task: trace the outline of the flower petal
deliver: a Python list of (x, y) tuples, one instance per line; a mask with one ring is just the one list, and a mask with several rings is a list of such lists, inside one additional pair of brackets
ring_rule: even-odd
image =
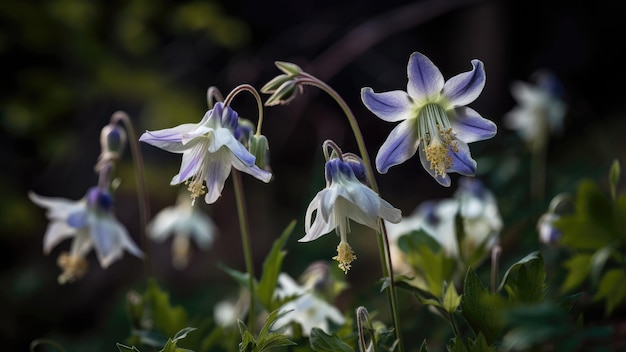
[[(320, 212), (319, 207), (321, 203), (321, 199), (328, 190), (324, 189), (317, 194), (308, 206), (305, 217), (305, 236), (298, 240), (298, 242), (310, 242), (332, 231), (336, 226), (335, 219), (331, 216), (326, 222)], [(316, 212), (315, 219), (311, 225), (311, 219), (315, 210)]]
[(454, 152), (450, 151), (449, 154), (453, 160), (452, 165), (448, 172), (455, 172), (465, 176), (475, 176), (477, 164), (476, 161), (472, 159), (469, 147), (467, 144), (461, 141), (457, 141), (458, 152)]
[(173, 153), (182, 153), (189, 148), (183, 144), (183, 135), (192, 131), (198, 128), (198, 124), (183, 124), (172, 128), (154, 131), (147, 131), (140, 136), (139, 141), (147, 143)]
[(439, 69), (435, 66), (431, 60), (424, 55), (418, 52), (415, 52), (410, 56), (407, 68), (408, 78), (407, 92), (411, 97), (419, 102), (424, 102), (430, 98), (438, 96), (444, 86), (444, 79)]
[(119, 229), (115, 226), (114, 222), (107, 217), (93, 215), (89, 217), (89, 233), (92, 240), (97, 257), (102, 268), (106, 268), (114, 261), (121, 257), (122, 251), (118, 233)]
[(399, 223), (402, 219), (402, 214), (401, 210), (394, 207), (389, 203), (383, 199), (380, 199), (379, 217), (391, 223), (395, 224)]
[(349, 196), (348, 200), (366, 213), (369, 217), (377, 220), (380, 207), (380, 197), (372, 190), (355, 179), (353, 182), (345, 182), (344, 186)]
[(407, 119), (411, 117), (412, 111), (411, 107), (412, 103), (410, 96), (405, 91), (393, 91), (381, 93), (375, 93), (371, 88), (367, 87), (361, 89), (361, 99), (365, 106), (373, 113), (382, 120), (390, 122), (395, 122)]
[(208, 204), (213, 204), (221, 196), (221, 192), (223, 189), (225, 181), (228, 177), (231, 171), (231, 162), (230, 153), (223, 149), (211, 154), (213, 155), (209, 160), (207, 167), (208, 168), (205, 180), (207, 189), (207, 193), (205, 196), (205, 202)]
[(157, 214), (153, 219), (148, 225), (146, 230), (150, 238), (157, 241), (161, 242), (168, 238), (172, 234), (175, 224), (179, 219), (179, 212), (177, 212), (175, 207), (166, 207), (157, 213)]
[(209, 217), (198, 211), (194, 210), (191, 215), (187, 222), (190, 234), (199, 248), (205, 250), (209, 248), (213, 244), (215, 236), (216, 236), (217, 228), (213, 221)]
[(48, 255), (54, 247), (65, 239), (69, 238), (76, 235), (76, 229), (69, 226), (66, 222), (62, 221), (53, 221), (48, 225), (43, 241), (43, 250), (44, 254)]
[(214, 131), (214, 136), (209, 147), (209, 152), (213, 153), (220, 149), (221, 147), (225, 146), (229, 149), (232, 154), (248, 166), (254, 165), (256, 159), (234, 136), (229, 129), (221, 128)]
[(272, 177), (272, 173), (261, 169), (253, 163), (251, 166), (246, 164), (232, 154), (231, 158), (231, 162), (233, 167), (242, 172), (244, 172), (266, 183), (270, 181)]
[(69, 214), (85, 208), (85, 202), (81, 201), (75, 201), (63, 198), (49, 197), (40, 196), (31, 191), (28, 192), (28, 196), (33, 202), (39, 206), (47, 209), (47, 217), (51, 219), (61, 220), (65, 220)]
[(420, 147), (419, 150), (419, 158), (421, 163), (423, 167), (437, 182), (443, 186), (448, 187), (449, 187), (451, 183), (451, 179), (447, 173), (444, 178), (440, 175), (435, 175), (435, 170), (431, 168), (431, 163), (427, 159), (425, 153), (424, 147)]
[(382, 174), (386, 173), (391, 166), (394, 166), (402, 163), (413, 156), (418, 148), (419, 142), (417, 135), (413, 128), (414, 120), (410, 119), (402, 122), (395, 127), (389, 135), (379, 150), (376, 159), (376, 166), (378, 171)]
[(449, 99), (453, 107), (464, 106), (474, 101), (481, 93), (485, 85), (486, 77), (483, 63), (479, 60), (475, 59), (471, 61), (473, 67), (471, 71), (465, 72), (457, 75), (449, 79), (444, 85), (442, 94)]
[(496, 124), (489, 120), (484, 118), (476, 111), (468, 107), (460, 107), (455, 109), (456, 116), (452, 123), (452, 127), (457, 139), (466, 143), (470, 143), (487, 139), (494, 137), (497, 132), (497, 128)]
[(174, 176), (171, 181), (169, 185), (174, 185), (179, 184), (185, 181), (194, 175), (198, 174), (199, 170), (203, 163), (203, 159), (208, 157), (206, 148), (208, 144), (195, 142), (190, 150), (188, 150), (184, 153), (183, 153), (181, 165), (179, 173)]

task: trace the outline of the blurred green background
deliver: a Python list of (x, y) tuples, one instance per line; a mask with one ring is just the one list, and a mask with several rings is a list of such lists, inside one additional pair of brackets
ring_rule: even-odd
[[(472, 145), (472, 152), (479, 163), (478, 175), (497, 195), (505, 221), (504, 258), (515, 258), (538, 247), (534, 224), (554, 193), (573, 190), (580, 177), (604, 178), (613, 158), (626, 162), (624, 79), (624, 56), (618, 45), (626, 28), (616, 2), (606, 0), (574, 5), (567, 1), (314, 1), (134, 1), (36, 0), (0, 2), (0, 57), (3, 80), (0, 97), (0, 161), (5, 168), (0, 175), (0, 247), (3, 269), (0, 273), (0, 336), (5, 350), (24, 351), (33, 339), (47, 337), (61, 342), (69, 350), (110, 351), (130, 333), (123, 301), (128, 290), (142, 288), (142, 263), (129, 255), (103, 272), (92, 257), (89, 274), (76, 284), (58, 286), (56, 256), (69, 245), (64, 242), (48, 256), (42, 255), (42, 239), (47, 223), (44, 212), (25, 197), (29, 190), (48, 196), (78, 199), (98, 180), (92, 170), (99, 152), (99, 132), (116, 110), (124, 110), (132, 117), (137, 133), (199, 121), (206, 109), (206, 89), (216, 85), (225, 95), (238, 84), (247, 83), (259, 88), (278, 73), (273, 61), (291, 61), (330, 84), (344, 97), (358, 117), (372, 158), (393, 126), (374, 117), (360, 102), (360, 87), (371, 86), (378, 92), (406, 87), (406, 62), (413, 51), (421, 51), (435, 62), (447, 78), (470, 69), (470, 60), (477, 57), (485, 63), (488, 81), (482, 96), (470, 106), (499, 125), (503, 115), (514, 106), (509, 87), (512, 80), (526, 80), (535, 70), (546, 68), (555, 72), (565, 86), (569, 107), (564, 133), (552, 140), (548, 154), (548, 188), (545, 200), (531, 203), (528, 194), (528, 153), (517, 135), (501, 126), (495, 139)], [(336, 239), (331, 235), (313, 243), (296, 244), (303, 233), (303, 215), (310, 200), (324, 185), (321, 142), (333, 138), (346, 151), (358, 151), (349, 128), (334, 101), (311, 88), (288, 106), (265, 109), (264, 132), (269, 139), (274, 180), (269, 185), (244, 177), (252, 228), (256, 263), (259, 267), (272, 242), (292, 218), (298, 220), (297, 230), (290, 238), (285, 268), (295, 278), (311, 261), (333, 257)], [(211, 315), (213, 303), (237, 292), (236, 284), (215, 265), (220, 262), (244, 271), (231, 184), (227, 182), (222, 198), (213, 206), (200, 205), (214, 218), (221, 231), (213, 250), (195, 253), (189, 268), (181, 272), (170, 267), (169, 244), (153, 244), (155, 277), (171, 294), (173, 301), (200, 315)], [(450, 196), (456, 187), (439, 188), (415, 158), (377, 177), (383, 197), (409, 215), (422, 200)], [(375, 280), (380, 276), (374, 234), (355, 225), (352, 243), (359, 257), (347, 279), (353, 287), (341, 308), (350, 310), (355, 302), (377, 298)], [(167, 185), (179, 166), (179, 157), (143, 144), (152, 214), (175, 201), (177, 188)], [(133, 164), (127, 152), (118, 170), (122, 183), (116, 195), (116, 214), (139, 242)], [(256, 102), (244, 93), (232, 105), (243, 116), (256, 121)], [(421, 330), (418, 340), (425, 338), (428, 330)]]

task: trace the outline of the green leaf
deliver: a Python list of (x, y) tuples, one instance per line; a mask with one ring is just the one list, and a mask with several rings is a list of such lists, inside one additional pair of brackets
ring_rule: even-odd
[(463, 294), (461, 302), (461, 310), (462, 314), (472, 327), (476, 335), (481, 332), (485, 337), (488, 343), (492, 344), (501, 332), (503, 327), (503, 323), (498, 313), (499, 308), (501, 305), (501, 299), (499, 296), (491, 295), (483, 285), (474, 271), (470, 268), (466, 275)]
[(517, 303), (536, 303), (542, 301), (544, 297), (546, 288), (545, 281), (546, 274), (542, 256), (537, 252), (533, 252), (521, 260), (511, 266), (507, 271), (503, 280), (501, 287), (504, 287), (510, 299)]
[(568, 272), (561, 287), (561, 292), (568, 292), (577, 287), (586, 279), (590, 271), (590, 264), (592, 256), (591, 254), (577, 254), (572, 257), (564, 262), (563, 265), (567, 270)]
[(612, 255), (615, 249), (611, 246), (607, 246), (596, 251), (592, 256), (590, 262), (590, 273), (591, 283), (594, 288), (597, 287), (599, 281), (602, 274), (602, 271), (606, 262)]
[(353, 348), (341, 340), (338, 336), (334, 335), (328, 335), (322, 330), (318, 328), (313, 328), (311, 332), (310, 339), (310, 346), (313, 351), (320, 352), (354, 352)]
[(620, 176), (620, 165), (619, 160), (615, 159), (612, 163), (609, 173), (609, 183), (612, 199), (616, 199), (617, 195), (617, 186)]
[(273, 348), (278, 347), (284, 346), (297, 345), (294, 341), (290, 340), (286, 335), (275, 333), (268, 333), (262, 343), (260, 341), (257, 347), (259, 352)]
[(128, 346), (118, 343), (116, 343), (117, 346), (119, 351), (122, 352), (140, 352), (136, 347), (132, 346)]
[(191, 327), (187, 327), (183, 329), (182, 329), (178, 332), (176, 334), (173, 339), (173, 341), (177, 341), (186, 337), (189, 332), (193, 331), (198, 329)]
[(286, 253), (282, 248), (283, 248), (294, 228), (296, 224), (296, 220), (293, 220), (285, 229), (279, 238), (276, 239), (269, 254), (268, 255), (263, 264), (263, 272), (257, 287), (257, 291), (256, 293), (259, 300), (268, 310), (273, 310), (277, 308), (272, 305), (276, 283), (282, 267), (282, 263)]
[(594, 300), (599, 300), (604, 298), (606, 301), (606, 308), (605, 312), (608, 316), (614, 309), (626, 302), (626, 272), (621, 269), (613, 269), (608, 271), (607, 271), (600, 282), (598, 291), (594, 297)]
[(223, 270), (240, 285), (245, 288), (249, 289), (249, 276), (247, 273), (238, 271), (229, 267), (222, 263), (218, 263), (218, 266)]
[(461, 297), (459, 296), (453, 283), (450, 283), (447, 288), (443, 300), (443, 306), (449, 314), (451, 314), (456, 311), (461, 301)]
[(476, 339), (472, 342), (472, 345), (470, 349), (470, 352), (491, 352), (496, 351), (494, 347), (489, 345), (486, 340), (484, 336), (481, 334), (479, 334)]
[(468, 352), (468, 350), (464, 343), (458, 338), (460, 337), (454, 337), (449, 340), (449, 344), (447, 346), (447, 350), (450, 352)]
[(239, 346), (239, 352), (249, 352), (256, 351), (256, 343), (254, 337), (248, 330), (247, 326), (240, 320), (237, 321), (242, 341)]
[(159, 288), (154, 280), (151, 280), (148, 285), (148, 288), (144, 296), (144, 302), (149, 305), (154, 323), (154, 328), (165, 336), (173, 336), (179, 332), (182, 329), (188, 326), (187, 317), (187, 313), (182, 306), (172, 306), (167, 292), (163, 291)]
[(426, 340), (423, 340), (423, 341), (420, 347), (419, 352), (428, 352), (427, 343), (426, 345)]

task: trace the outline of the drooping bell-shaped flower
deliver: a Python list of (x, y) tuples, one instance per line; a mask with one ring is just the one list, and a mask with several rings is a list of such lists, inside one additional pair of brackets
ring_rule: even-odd
[(359, 175), (364, 170), (361, 159), (352, 158), (333, 158), (327, 161), (325, 166), (326, 188), (318, 192), (307, 208), (305, 219), (305, 236), (298, 241), (303, 242), (312, 241), (336, 229), (337, 233), (340, 237), (340, 243), (337, 248), (339, 254), (333, 258), (339, 262), (339, 266), (346, 274), (350, 267), (350, 263), (356, 258), (347, 241), (347, 235), (350, 231), (349, 219), (379, 231), (379, 218), (393, 222), (398, 222), (401, 218), (401, 211), (379, 197), (379, 195), (360, 181), (355, 174), (355, 170)]
[(476, 162), (472, 159), (468, 143), (484, 140), (495, 136), (497, 128), (493, 122), (484, 118), (476, 111), (466, 106), (479, 96), (485, 84), (485, 72), (481, 60), (472, 60), (472, 70), (455, 76), (445, 81), (439, 69), (423, 54), (416, 52), (410, 56), (408, 67), (408, 83), (406, 92), (398, 90), (380, 93), (375, 93), (370, 87), (362, 88), (361, 97), (364, 105), (378, 117), (389, 122), (401, 122), (392, 131), (381, 147), (376, 158), (376, 168), (381, 173), (386, 173), (390, 167), (400, 164), (412, 157), (418, 150), (421, 164), (441, 185), (450, 186), (451, 181), (448, 174), (453, 172), (472, 177), (476, 171)]
[(192, 240), (201, 250), (207, 250), (213, 243), (217, 232), (217, 228), (212, 219), (196, 207), (192, 206), (190, 197), (180, 194), (175, 205), (167, 207), (158, 212), (148, 225), (147, 230), (148, 235), (153, 239), (160, 242), (164, 241), (171, 236), (173, 237), (172, 248), (172, 262), (174, 266), (179, 269), (185, 268), (189, 262), (190, 250), (190, 245)]
[(235, 136), (238, 125), (238, 115), (234, 110), (218, 101), (211, 110), (207, 111), (202, 120), (196, 124), (183, 124), (173, 128), (156, 131), (146, 131), (139, 140), (171, 152), (182, 154), (182, 160), (180, 171), (171, 181), (172, 185), (188, 182), (188, 188), (194, 201), (198, 196), (205, 195), (206, 204), (213, 204), (221, 195), (225, 181), (229, 176), (232, 167), (242, 172), (247, 173), (264, 182), (269, 182), (271, 178), (271, 173), (261, 169), (255, 165), (255, 158)]
[(61, 254), (58, 261), (64, 272), (58, 277), (60, 283), (71, 282), (83, 276), (86, 271), (87, 265), (85, 257), (93, 247), (95, 251), (99, 262), (102, 268), (107, 268), (111, 263), (120, 258), (125, 250), (138, 257), (143, 257), (143, 253), (135, 244), (124, 227), (116, 218), (112, 211), (113, 200), (108, 190), (100, 187), (94, 187), (89, 189), (85, 197), (77, 202), (68, 199), (43, 197), (32, 192), (29, 193), (29, 198), (36, 204), (47, 209), (47, 216), (50, 221), (44, 237), (43, 253), (48, 255), (54, 247), (65, 239), (72, 238), (73, 240), (70, 252)]

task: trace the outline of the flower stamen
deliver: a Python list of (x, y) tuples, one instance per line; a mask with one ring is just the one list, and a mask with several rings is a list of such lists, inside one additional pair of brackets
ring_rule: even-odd
[(338, 255), (331, 258), (339, 263), (338, 266), (345, 274), (350, 270), (351, 266), (351, 262), (357, 259), (349, 244), (342, 240), (337, 247)]
[(430, 169), (434, 171), (434, 176), (440, 176), (445, 178), (449, 169), (453, 166), (453, 159), (449, 152), (458, 153), (458, 148), (454, 133), (450, 124), (448, 115), (442, 107), (433, 103), (429, 103), (422, 107), (418, 116), (418, 129), (419, 137), (424, 146), (424, 150), (426, 158), (430, 165)]

